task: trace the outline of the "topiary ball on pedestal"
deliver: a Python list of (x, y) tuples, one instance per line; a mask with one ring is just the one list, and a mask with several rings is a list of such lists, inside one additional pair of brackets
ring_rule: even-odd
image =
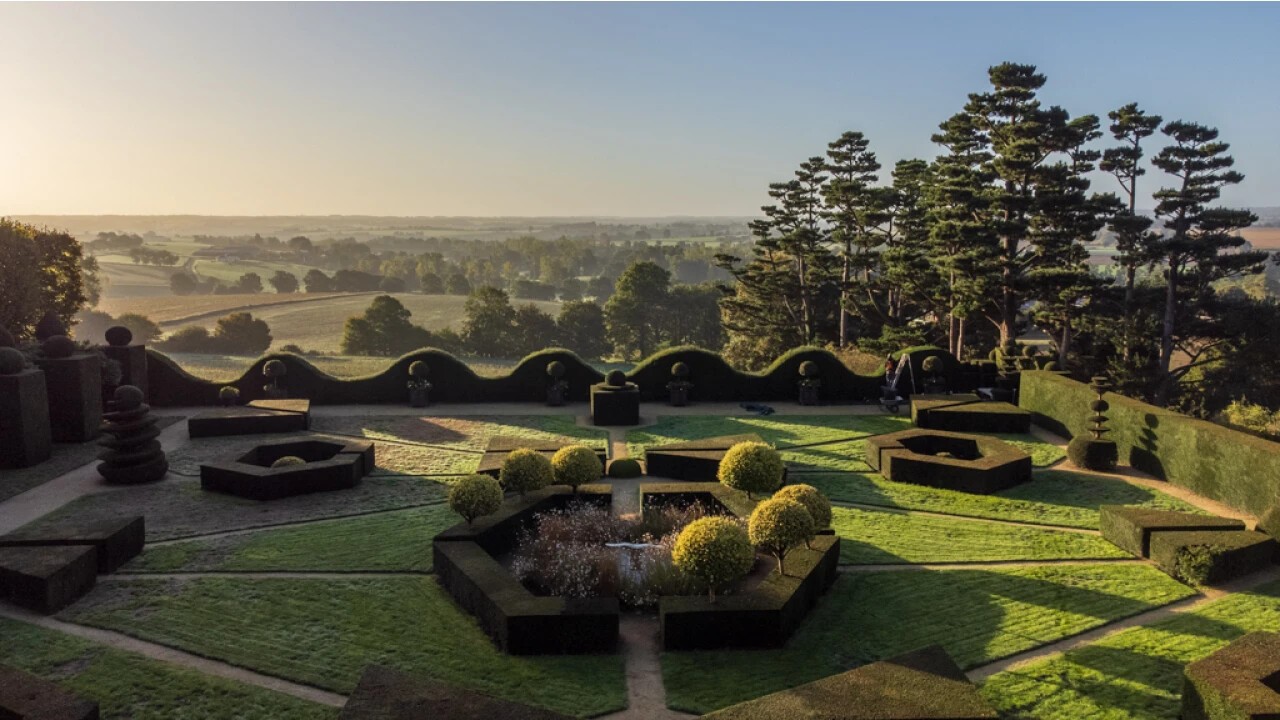
[(108, 344), (113, 347), (123, 347), (128, 346), (132, 342), (133, 336), (132, 332), (127, 327), (121, 326), (114, 326), (107, 329), (105, 333), (105, 338)]
[(168, 463), (158, 438), (160, 430), (156, 425), (158, 419), (150, 415), (150, 407), (145, 403), (142, 391), (135, 386), (125, 385), (117, 388), (109, 405), (109, 411), (104, 413), (102, 429), (104, 436), (98, 443), (105, 449), (99, 456), (98, 472), (110, 483), (132, 484), (156, 481), (164, 477), (168, 469)]
[(683, 362), (675, 362), (671, 368), (671, 375), (679, 380), (684, 380), (689, 376), (690, 370), (687, 364)]
[(607, 373), (605, 380), (605, 384), (610, 387), (620, 388), (627, 385), (626, 377), (624, 372), (620, 370), (614, 370)]
[(75, 354), (78, 348), (72, 340), (64, 335), (55, 335), (45, 339), (42, 343), (41, 348), (45, 357), (52, 359), (62, 359), (70, 357)]
[(13, 375), (22, 371), (25, 366), (25, 359), (21, 352), (14, 348), (10, 347), (0, 347), (0, 375)]

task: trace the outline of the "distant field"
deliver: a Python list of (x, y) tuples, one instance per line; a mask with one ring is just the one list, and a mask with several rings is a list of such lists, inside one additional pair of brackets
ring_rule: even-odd
[(298, 302), (319, 302), (329, 298), (346, 296), (367, 298), (369, 294), (329, 293), (300, 293), (278, 294), (271, 291), (257, 294), (206, 295), (151, 297), (114, 297), (101, 300), (98, 309), (116, 316), (125, 313), (136, 313), (145, 315), (154, 321), (162, 324), (210, 313), (224, 314), (240, 309), (272, 304)]
[(1254, 228), (1249, 228), (1241, 231), (1241, 235), (1258, 249), (1273, 250), (1280, 250), (1280, 227), (1258, 227)]
[[(255, 318), (264, 319), (271, 328), (274, 349), (286, 344), (296, 344), (308, 350), (336, 351), (340, 344), (345, 323), (349, 317), (361, 315), (371, 303), (373, 294), (345, 294), (327, 298), (323, 301), (273, 305), (251, 310)], [(458, 296), (400, 293), (394, 295), (411, 313), (411, 322), (431, 330), (440, 330), (447, 326), (460, 331), (466, 297)], [(163, 327), (168, 333), (188, 325), (214, 326), (217, 315), (186, 322), (179, 322)], [(560, 303), (537, 301), (534, 305), (554, 316), (559, 312)], [(279, 295), (266, 294), (252, 297), (278, 301), (285, 298)], [(141, 300), (135, 305), (155, 320), (145, 309), (152, 301)], [(529, 301), (512, 301), (518, 305)], [(306, 298), (305, 294), (294, 297)]]

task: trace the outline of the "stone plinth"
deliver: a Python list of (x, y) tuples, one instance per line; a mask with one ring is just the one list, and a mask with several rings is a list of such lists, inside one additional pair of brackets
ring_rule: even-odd
[(51, 436), (48, 398), (45, 374), (39, 369), (30, 369), (11, 375), (0, 375), (0, 467), (19, 468), (37, 464), (49, 458), (51, 451)]

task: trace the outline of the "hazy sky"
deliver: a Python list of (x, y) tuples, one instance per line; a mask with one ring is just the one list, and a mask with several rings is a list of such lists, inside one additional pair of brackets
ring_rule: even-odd
[(1174, 4), (616, 4), (321, 4), (0, 4), (0, 213), (522, 215), (752, 214), (766, 200), (766, 183), (789, 178), (796, 165), (847, 129), (863, 130), (887, 167), (900, 158), (938, 154), (928, 136), (974, 92), (986, 87), (986, 67), (1005, 60), (1034, 63), (1050, 78), (1041, 98), (1079, 115), (1138, 101), (1152, 112), (1218, 126), (1248, 179), (1225, 198), (1236, 204), (1280, 205), (1280, 5)]

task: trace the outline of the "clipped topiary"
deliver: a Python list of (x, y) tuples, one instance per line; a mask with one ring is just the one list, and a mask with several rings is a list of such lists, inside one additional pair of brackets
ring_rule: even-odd
[(499, 477), (502, 487), (509, 491), (517, 492), (523, 497), (527, 492), (541, 489), (551, 484), (555, 478), (550, 460), (538, 452), (528, 448), (520, 448), (510, 452), (501, 465)]
[(475, 518), (494, 513), (500, 508), (503, 498), (502, 488), (498, 481), (489, 475), (474, 474), (462, 478), (453, 484), (448, 493), (448, 504), (451, 510), (464, 518), (468, 525), (472, 524)]
[[(1257, 525), (1257, 530), (1262, 532), (1280, 541), (1280, 502), (1277, 502), (1262, 516)], [(1278, 549), (1277, 555), (1280, 556), (1280, 549)]]
[(114, 326), (109, 328), (105, 332), (105, 339), (110, 346), (117, 347), (124, 347), (129, 345), (132, 341), (133, 335), (129, 328), (122, 326)]
[(41, 346), (42, 352), (47, 358), (54, 359), (62, 359), (70, 357), (75, 354), (78, 349), (74, 341), (64, 335), (54, 335), (44, 340)]
[(1022, 352), (1022, 356), (1029, 359), (1033, 358), (1037, 355), (1038, 351), (1038, 347), (1035, 345), (1028, 344), (1023, 346)]
[(720, 462), (716, 477), (721, 484), (746, 492), (750, 498), (756, 493), (772, 493), (780, 487), (784, 479), (785, 467), (780, 454), (776, 449), (764, 443), (748, 441), (736, 444), (727, 451)]
[(219, 390), (218, 397), (220, 402), (226, 406), (233, 406), (238, 404), (240, 399), (240, 392), (235, 386), (224, 386)]
[(416, 380), (424, 380), (429, 377), (430, 371), (428, 364), (420, 360), (410, 363), (408, 369), (408, 373), (410, 377)]
[(1110, 430), (1104, 426), (1108, 419), (1103, 413), (1110, 408), (1103, 396), (1109, 388), (1105, 377), (1093, 377), (1090, 386), (1098, 396), (1089, 404), (1093, 414), (1090, 418), (1089, 435), (1078, 435), (1072, 439), (1068, 446), (1068, 457), (1072, 463), (1079, 467), (1092, 470), (1107, 472), (1114, 470), (1118, 461), (1118, 448), (1116, 442), (1102, 437)]
[(551, 460), (555, 483), (571, 486), (576, 494), (579, 485), (597, 482), (603, 474), (603, 468), (595, 451), (583, 445), (570, 445), (557, 450)]
[(25, 359), (21, 352), (12, 347), (0, 347), (0, 375), (11, 375), (19, 373), (25, 368)]
[(820, 373), (820, 368), (816, 362), (811, 360), (807, 360), (800, 363), (798, 370), (801, 377), (808, 379), (814, 379), (818, 377)]
[(266, 362), (263, 367), (263, 375), (268, 378), (278, 378), (287, 375), (287, 367), (280, 359), (273, 359)]
[(930, 374), (934, 374), (940, 370), (940, 362), (937, 356), (929, 356), (922, 362), (921, 367), (923, 371)]
[(132, 385), (124, 385), (116, 388), (103, 416), (102, 435), (98, 443), (103, 449), (99, 456), (102, 461), (97, 468), (100, 475), (110, 483), (130, 484), (156, 481), (164, 477), (168, 469), (168, 462), (158, 437), (161, 431), (157, 426), (158, 419), (151, 415), (142, 390)]
[(57, 336), (66, 336), (68, 332), (66, 325), (58, 315), (52, 311), (47, 311), (35, 327), (35, 336), (37, 340), (42, 342), (50, 338)]
[(620, 370), (614, 370), (607, 373), (605, 380), (605, 384), (610, 387), (625, 387), (627, 383), (626, 377), (624, 372)]
[(270, 467), (273, 469), (278, 468), (298, 466), (306, 464), (306, 461), (302, 458), (295, 456), (283, 456), (272, 463)]
[[(832, 519), (832, 507), (828, 498), (813, 486), (805, 484), (797, 484), (783, 486), (772, 498), (777, 499), (784, 499), (793, 500), (801, 504), (809, 513), (814, 522), (814, 531), (816, 532), (830, 527)], [(805, 539), (807, 547), (813, 535)]]
[(751, 570), (755, 556), (748, 534), (739, 524), (723, 516), (711, 516), (698, 519), (688, 524), (678, 535), (672, 550), (672, 563), (679, 571), (708, 583), (709, 601), (714, 603), (716, 591), (742, 578)]
[(13, 348), (16, 344), (14, 337), (6, 328), (0, 327), (0, 348)]
[(631, 458), (622, 458), (613, 460), (608, 463), (607, 473), (610, 478), (623, 479), (630, 479), (638, 477), (643, 474), (642, 466), (638, 460)]
[(566, 368), (563, 362), (557, 360), (548, 363), (546, 367), (546, 374), (553, 379), (560, 379), (566, 374)]
[(784, 564), (785, 556), (795, 547), (813, 537), (815, 533), (814, 521), (806, 507), (794, 500), (783, 498), (777, 498), (761, 502), (751, 514), (748, 525), (748, 533), (750, 541), (756, 548), (773, 556), (778, 560), (778, 574), (785, 574)]

